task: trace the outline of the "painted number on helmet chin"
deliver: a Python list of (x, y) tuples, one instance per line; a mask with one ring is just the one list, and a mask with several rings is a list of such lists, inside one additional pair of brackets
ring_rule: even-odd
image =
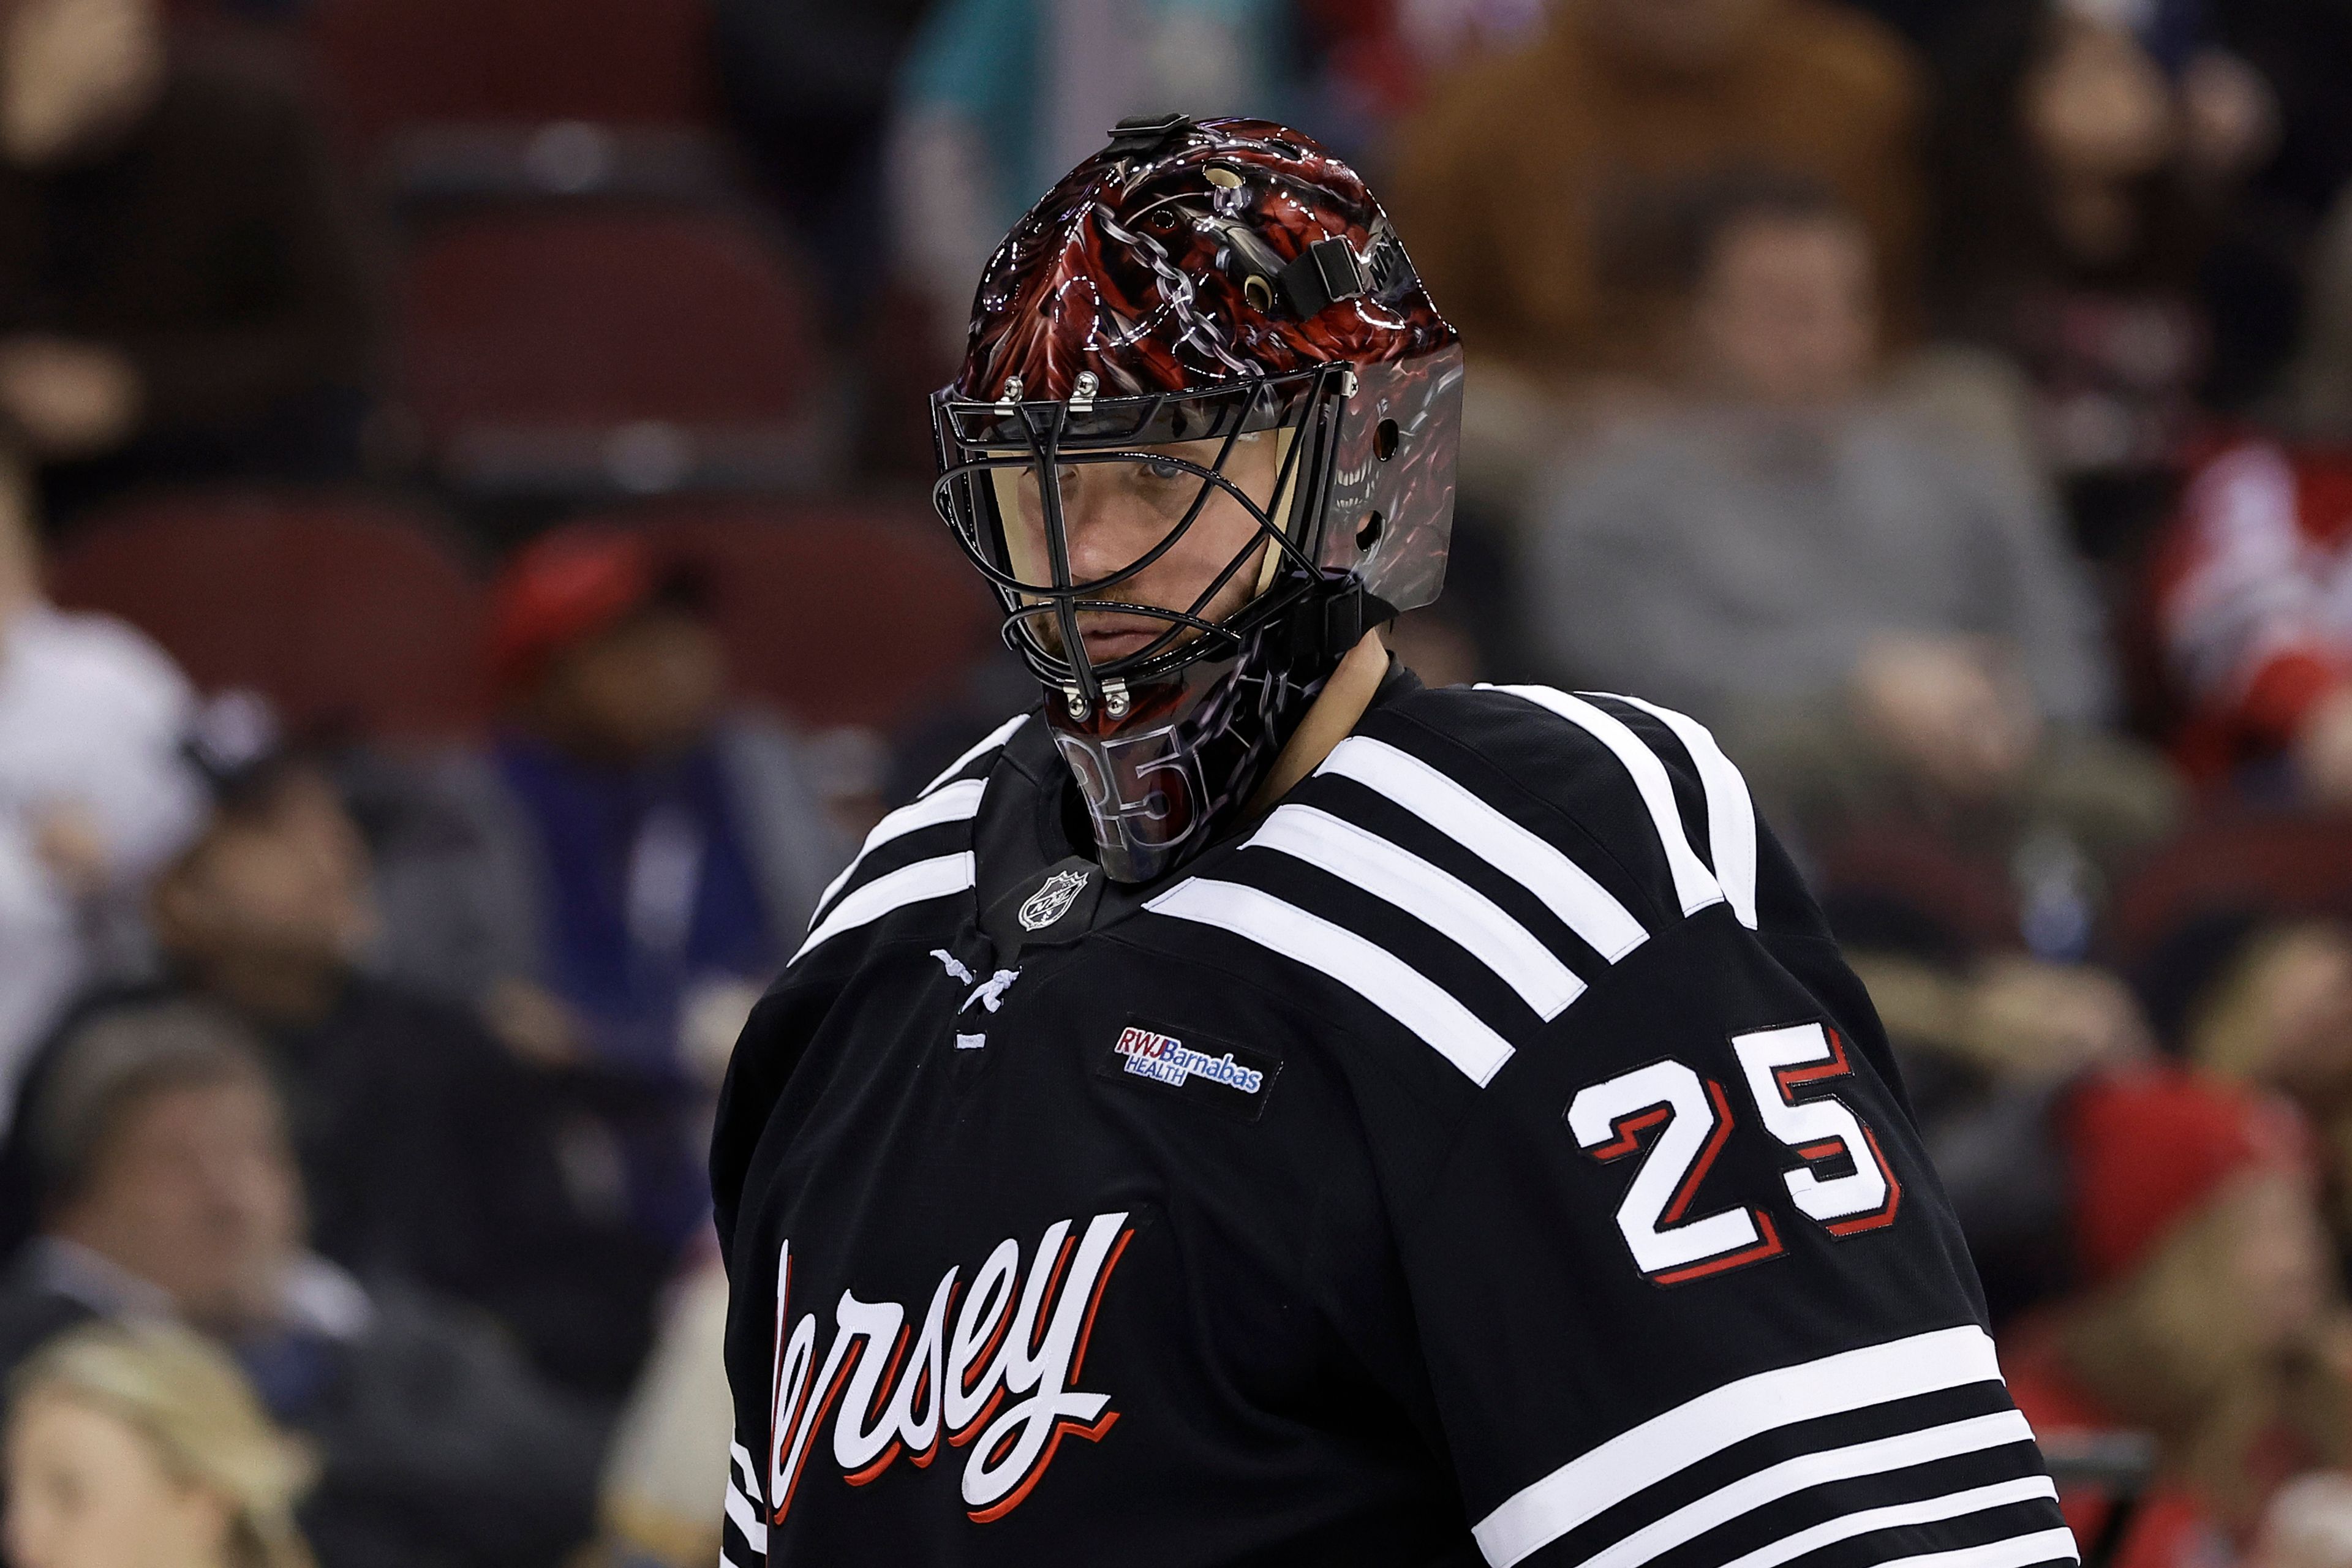
[[(1586, 1087), (1571, 1101), (1565, 1120), (1580, 1148), (1603, 1163), (1640, 1157), (1614, 1218), (1638, 1268), (1655, 1283), (1671, 1286), (1779, 1257), (1785, 1247), (1772, 1215), (1762, 1207), (1733, 1206), (1695, 1215), (1706, 1179), (1735, 1129), (1730, 1096), (1722, 1083), (1667, 1058)], [(1834, 1095), (1798, 1100), (1800, 1090), (1853, 1072), (1836, 1033), (1817, 1023), (1743, 1034), (1730, 1042), (1764, 1129), (1798, 1156), (1782, 1179), (1799, 1213), (1841, 1237), (1887, 1225), (1895, 1216), (1902, 1192), (1871, 1130)]]

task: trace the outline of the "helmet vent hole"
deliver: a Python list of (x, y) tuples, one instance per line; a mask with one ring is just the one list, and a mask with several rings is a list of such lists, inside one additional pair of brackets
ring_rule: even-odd
[(1374, 434), (1374, 449), (1376, 458), (1382, 462), (1387, 462), (1394, 457), (1400, 443), (1400, 431), (1397, 423), (1391, 419), (1382, 419), (1377, 426)]
[(1370, 511), (1357, 531), (1355, 538), (1358, 548), (1362, 551), (1369, 551), (1375, 547), (1381, 540), (1384, 527), (1384, 518), (1379, 510)]
[(1274, 302), (1273, 288), (1264, 276), (1253, 275), (1244, 279), (1244, 289), (1245, 297), (1252, 306), (1260, 311), (1270, 310)]

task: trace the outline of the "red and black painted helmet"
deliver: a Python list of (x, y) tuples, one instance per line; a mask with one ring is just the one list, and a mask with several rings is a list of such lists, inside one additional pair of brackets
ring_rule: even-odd
[[(1268, 121), (1165, 117), (1121, 121), (1108, 145), (1063, 179), (1013, 229), (984, 269), (962, 372), (934, 398), (939, 510), (1004, 604), (1006, 640), (1047, 688), (1047, 716), (1089, 807), (1107, 874), (1124, 882), (1153, 880), (1195, 850), (1246, 803), (1322, 683), (1367, 628), (1434, 598), (1442, 584), (1453, 509), (1462, 371), (1458, 336), (1433, 308), (1385, 215), (1354, 171), (1299, 132)], [(1091, 464), (1145, 465), (1160, 481), (1190, 476), (1163, 537), (1119, 569), (1076, 580), (1062, 495)], [(1119, 588), (1175, 548), (1218, 495), (1239, 501), (1257, 526), (1213, 583), (1187, 608), (1131, 603)], [(1097, 662), (1076, 618), (1090, 611), (1165, 626), (1145, 643)], [(1277, 456), (1270, 494), (1253, 496), (1227, 472), (1238, 446), (1272, 436)], [(1210, 605), (1247, 574), (1257, 585), (1239, 608), (1212, 618)]]

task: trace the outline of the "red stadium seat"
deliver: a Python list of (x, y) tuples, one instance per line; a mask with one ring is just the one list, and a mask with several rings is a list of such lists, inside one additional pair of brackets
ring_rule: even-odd
[(597, 480), (643, 493), (698, 483), (757, 487), (796, 483), (823, 462), (819, 342), (807, 297), (781, 251), (751, 224), (704, 212), (572, 206), (488, 214), (436, 226), (410, 262), (404, 290), (409, 401), (444, 467), (457, 482), (483, 490), (593, 489)]
[(347, 133), (357, 147), (373, 148), (389, 130), (424, 122), (508, 123), (572, 120), (638, 124), (700, 121), (711, 102), (708, 10), (704, 0), (320, 0), (304, 27), (341, 101)]
[(482, 605), (480, 589), (428, 518), (369, 500), (232, 492), (181, 495), (131, 503), (76, 530), (50, 562), (52, 587), (61, 604), (115, 614), (151, 634), (206, 689), (247, 686), (268, 696), (297, 729), (349, 728), (378, 738), (426, 739), (462, 733), (481, 716), (478, 663)]
[(996, 623), (990, 597), (934, 517), (918, 502), (882, 507), (837, 501), (793, 505), (728, 500), (679, 500), (593, 520), (636, 521), (670, 552), (704, 566), (738, 686), (813, 727), (852, 724), (880, 728), (938, 701), (989, 648)]

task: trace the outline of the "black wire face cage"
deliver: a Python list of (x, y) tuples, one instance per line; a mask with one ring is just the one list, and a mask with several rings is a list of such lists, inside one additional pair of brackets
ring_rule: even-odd
[[(1134, 689), (1158, 682), (1200, 659), (1227, 659), (1320, 582), (1314, 525), (1322, 514), (1342, 406), (1353, 378), (1347, 364), (1335, 363), (1284, 376), (1259, 376), (1203, 391), (1095, 400), (1091, 374), (1082, 374), (1067, 401), (1021, 401), (1017, 380), (996, 404), (935, 396), (934, 423), (940, 469), (933, 502), (963, 550), (995, 589), (1005, 609), (1004, 639), (1042, 681), (1060, 691), (1070, 720), (1117, 722), (1128, 716)], [(1075, 579), (1064, 486), (1081, 466), (1143, 466), (1163, 480), (1189, 473), (1199, 484), (1162, 536), (1122, 567), (1084, 582)], [(1139, 604), (1118, 589), (1178, 547), (1221, 492), (1254, 520), (1257, 527), (1187, 607)], [(1078, 617), (1090, 613), (1162, 624), (1165, 628), (1135, 650), (1097, 664), (1087, 650)], [(1276, 479), (1265, 497), (1253, 496), (1227, 472), (1242, 438), (1270, 432), (1278, 444)], [(1257, 574), (1256, 592), (1223, 621), (1208, 618), (1211, 605), (1244, 573)], [(1037, 518), (1009, 517), (1007, 498), (1027, 475), (1034, 485)], [(1165, 449), (1194, 443), (1192, 458)]]

